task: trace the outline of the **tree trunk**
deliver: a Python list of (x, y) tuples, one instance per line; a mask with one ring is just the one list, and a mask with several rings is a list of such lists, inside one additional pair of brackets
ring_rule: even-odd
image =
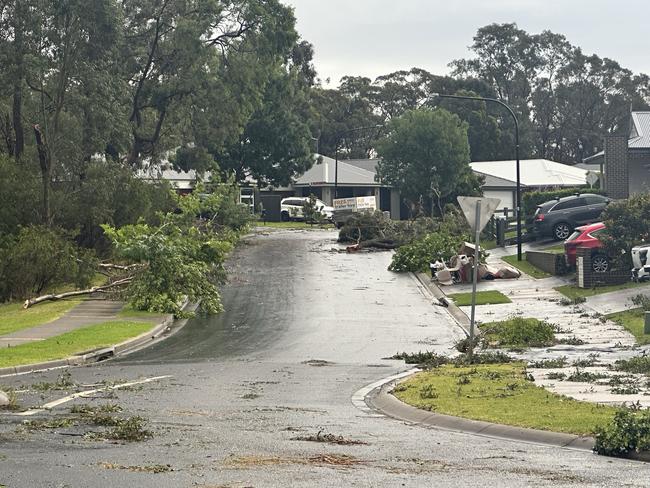
[(34, 125), (34, 130), (38, 153), (40, 167), (41, 169), (43, 197), (43, 222), (46, 226), (50, 224), (51, 209), (50, 208), (50, 196), (51, 174), (51, 162), (48, 147), (39, 125)]
[(24, 149), (24, 132), (22, 122), (22, 109), (23, 103), (22, 99), (23, 89), (24, 67), (24, 34), (23, 30), (25, 21), (24, 17), (25, 11), (21, 6), (21, 0), (17, 0), (15, 8), (16, 17), (14, 25), (15, 34), (14, 45), (14, 52), (16, 67), (13, 90), (13, 99), (12, 118), (14, 134), (14, 147), (13, 154), (16, 160), (20, 160)]
[(26, 309), (34, 305), (47, 301), (54, 301), (76, 296), (85, 295), (97, 292), (104, 292), (110, 289), (129, 284), (132, 280), (132, 277), (128, 277), (104, 286), (98, 286), (83, 290), (79, 290), (57, 294), (49, 294), (26, 300), (23, 305), (23, 308)]

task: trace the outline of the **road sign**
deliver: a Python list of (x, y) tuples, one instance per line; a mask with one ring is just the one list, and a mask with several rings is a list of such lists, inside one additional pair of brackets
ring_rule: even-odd
[(478, 224), (479, 226), (478, 231), (481, 232), (500, 204), (501, 200), (496, 198), (479, 197), (459, 196), (457, 199), (464, 214), (473, 232), (477, 231), (476, 226), (477, 222), (476, 213), (477, 205), (477, 201), (481, 202), (480, 206)]
[(590, 186), (591, 187), (599, 181), (599, 176), (596, 172), (592, 171), (588, 171), (586, 175), (586, 181)]

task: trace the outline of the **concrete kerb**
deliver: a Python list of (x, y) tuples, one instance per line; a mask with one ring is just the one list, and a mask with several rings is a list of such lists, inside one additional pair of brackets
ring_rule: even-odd
[[(496, 438), (518, 442), (592, 452), (596, 441), (593, 437), (545, 431), (461, 418), (427, 411), (413, 407), (402, 402), (391, 394), (395, 386), (400, 382), (416, 373), (421, 371), (418, 367), (389, 377), (373, 383), (357, 391), (351, 399), (354, 406), (370, 415), (387, 417), (420, 426), (491, 438)], [(650, 462), (650, 451), (631, 453), (627, 459), (646, 462)]]
[(447, 299), (445, 294), (436, 283), (431, 281), (429, 277), (424, 273), (411, 273), (417, 281), (426, 292), (437, 300), (444, 299), (447, 305), (446, 308), (451, 316), (458, 326), (462, 328), (466, 335), (469, 337), (470, 319), (452, 300)]
[[(79, 366), (105, 360), (115, 356), (131, 352), (144, 346), (144, 345), (157, 339), (171, 327), (175, 320), (172, 314), (167, 314), (163, 321), (157, 324), (150, 330), (144, 333), (115, 345), (91, 351), (81, 354), (63, 359), (43, 362), (12, 367), (0, 368), (0, 377), (19, 375), (70, 366)], [(193, 311), (197, 308), (197, 304), (190, 304), (186, 301), (183, 306), (183, 310)], [(182, 319), (176, 330), (179, 330), (188, 320)]]

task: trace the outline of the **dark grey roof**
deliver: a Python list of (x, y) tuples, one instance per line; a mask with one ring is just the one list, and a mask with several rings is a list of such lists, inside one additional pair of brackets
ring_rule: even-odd
[(376, 169), (379, 159), (347, 159), (342, 161), (346, 163), (373, 173), (376, 173)]
[(630, 139), (627, 146), (632, 149), (650, 149), (650, 111), (640, 111), (631, 113), (633, 125), (631, 129)]
[(474, 171), (475, 173), (484, 177), (484, 183), (482, 187), (483, 189), (492, 188), (516, 188), (516, 182), (495, 176), (483, 173), (478, 171)]

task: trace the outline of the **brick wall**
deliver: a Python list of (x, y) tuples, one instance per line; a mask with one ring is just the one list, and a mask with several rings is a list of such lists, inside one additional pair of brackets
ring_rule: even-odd
[[(594, 288), (600, 286), (616, 285), (628, 282), (631, 278), (630, 270), (615, 269), (610, 265), (610, 270), (604, 273), (597, 273), (592, 270), (592, 254), (593, 250), (588, 248), (577, 248), (577, 259), (582, 257), (583, 261), (583, 280), (578, 275), (578, 286), (585, 288)], [(577, 273), (580, 273), (580, 269), (577, 269)]]
[(526, 260), (539, 269), (553, 275), (562, 275), (567, 273), (567, 268), (564, 254), (560, 254), (540, 251), (526, 251)]
[(628, 138), (625, 136), (609, 136), (604, 138), (604, 154), (606, 182), (606, 190), (609, 197), (615, 199), (623, 199), (629, 197), (629, 171), (627, 158), (628, 152)]

